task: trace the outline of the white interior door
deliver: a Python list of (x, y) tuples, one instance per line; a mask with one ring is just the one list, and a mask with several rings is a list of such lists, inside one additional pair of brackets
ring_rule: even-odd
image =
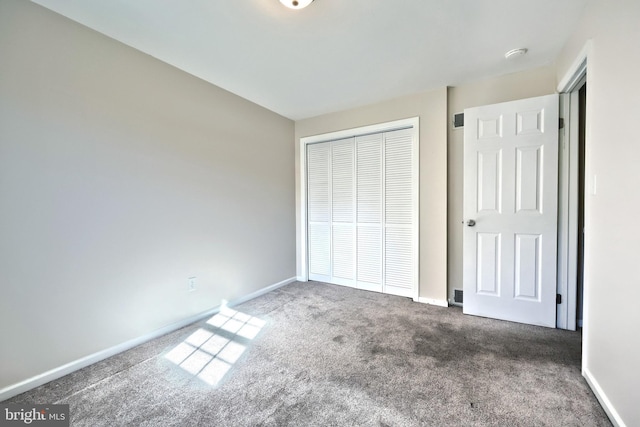
[(550, 95), (475, 108), (465, 109), (464, 153), (464, 183), (463, 284), (464, 292), (463, 313), (550, 327), (556, 326), (556, 296), (558, 141), (558, 95)]

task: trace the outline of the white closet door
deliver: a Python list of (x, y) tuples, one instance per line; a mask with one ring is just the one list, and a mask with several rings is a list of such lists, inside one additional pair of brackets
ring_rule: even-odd
[(376, 134), (356, 137), (356, 153), (357, 183), (356, 187), (357, 201), (356, 205), (357, 215), (357, 259), (356, 263), (357, 277), (357, 287), (382, 293), (382, 188), (383, 184), (382, 163), (382, 148), (383, 134)]
[(365, 135), (307, 145), (308, 227), (309, 279), (415, 298), (417, 289), (417, 253), (414, 223), (417, 219), (416, 174), (415, 164), (417, 153), (414, 143), (415, 131), (410, 129)]
[(309, 279), (323, 281), (331, 281), (331, 275), (330, 207), (330, 165), (329, 161), (330, 155), (330, 144), (314, 144), (307, 147), (308, 195), (307, 199), (308, 219), (308, 233)]
[(331, 212), (332, 262), (332, 283), (355, 287), (355, 209), (354, 162), (354, 137), (331, 142), (331, 197), (332, 205)]
[(411, 297), (414, 293), (414, 269), (413, 238), (413, 216), (414, 206), (412, 168), (412, 129), (405, 129), (386, 133), (384, 137), (384, 225), (384, 292), (398, 295)]

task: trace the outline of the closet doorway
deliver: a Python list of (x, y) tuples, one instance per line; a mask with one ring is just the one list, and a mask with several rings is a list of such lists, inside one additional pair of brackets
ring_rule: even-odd
[(303, 261), (303, 278), (418, 299), (418, 161), (419, 157), (418, 118), (393, 122), (310, 137), (301, 138), (301, 182), (304, 191), (301, 210)]

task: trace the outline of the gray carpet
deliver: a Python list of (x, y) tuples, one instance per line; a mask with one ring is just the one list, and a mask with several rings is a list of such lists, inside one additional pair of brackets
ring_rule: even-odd
[(200, 322), (10, 399), (10, 403), (70, 403), (72, 426), (611, 426), (610, 422), (580, 374), (581, 334), (462, 315), (459, 308), (442, 308), (419, 304), (403, 298), (311, 282), (291, 284), (234, 308), (210, 320)]

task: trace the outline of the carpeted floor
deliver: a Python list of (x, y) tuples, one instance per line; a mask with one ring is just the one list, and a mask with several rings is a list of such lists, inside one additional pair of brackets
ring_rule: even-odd
[(415, 303), (409, 299), (311, 282), (291, 284), (200, 322), (10, 399), (7, 403), (70, 403), (72, 426), (540, 426), (611, 426), (609, 421), (580, 373), (581, 334), (462, 315), (459, 308), (443, 308)]

